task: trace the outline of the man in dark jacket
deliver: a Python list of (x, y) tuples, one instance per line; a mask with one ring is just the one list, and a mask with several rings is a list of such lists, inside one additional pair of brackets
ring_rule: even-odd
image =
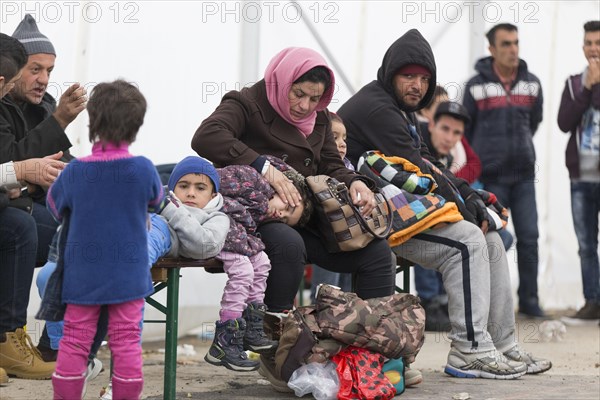
[[(29, 302), (29, 296), (35, 265), (35, 254), (37, 242), (35, 221), (29, 214), (15, 207), (8, 207), (10, 199), (20, 194), (20, 181), (26, 179), (39, 179), (41, 175), (27, 175), (33, 164), (48, 162), (45, 169), (49, 177), (54, 176), (59, 173), (62, 163), (55, 160), (50, 161), (38, 158), (20, 162), (0, 163), (0, 384), (8, 383), (8, 374), (27, 379), (50, 378), (55, 368), (55, 362), (45, 362), (30, 344), (31, 340), (23, 328), (27, 321), (27, 310)], [(10, 91), (14, 85), (27, 61), (27, 55), (22, 43), (0, 32), (0, 98)], [(51, 183), (50, 177), (46, 182)]]
[(475, 377), (499, 379), (514, 379), (526, 373), (542, 372), (551, 368), (551, 363), (524, 352), (514, 340), (515, 324), (507, 259), (500, 237), (495, 231), (485, 234), (488, 224), (485, 209), (480, 198), (466, 182), (455, 177), (431, 156), (416, 128), (417, 123), (414, 111), (428, 104), (434, 93), (436, 74), (436, 65), (431, 47), (418, 31), (413, 29), (398, 39), (386, 52), (376, 80), (366, 85), (343, 105), (339, 112), (346, 124), (349, 150), (347, 155), (354, 163), (364, 151), (376, 149), (387, 155), (405, 158), (420, 168), (423, 173), (434, 174), (441, 189), (437, 193), (457, 203), (464, 217), (472, 222), (462, 221), (447, 224), (417, 235), (393, 250), (398, 256), (425, 267), (441, 272), (444, 285), (449, 298), (449, 316), (453, 327), (449, 337), (452, 341), (445, 372), (456, 377)]
[(585, 305), (572, 316), (562, 320), (569, 324), (579, 324), (587, 322), (597, 323), (600, 318), (600, 265), (598, 255), (598, 233), (600, 206), (600, 40), (600, 21), (588, 21), (584, 26), (584, 42), (583, 49), (588, 65), (583, 72), (567, 79), (563, 93), (558, 116), (558, 125), (562, 131), (571, 133), (566, 152), (566, 161), (571, 181), (571, 203), (573, 220), (579, 248)]
[(15, 82), (15, 86), (11, 93), (0, 101), (0, 163), (47, 156), (61, 151), (65, 153), (65, 161), (72, 159), (67, 150), (72, 146), (64, 130), (86, 106), (86, 90), (77, 83), (69, 87), (62, 95), (58, 107), (52, 96), (46, 92), (50, 75), (53, 70), (56, 57), (55, 49), (47, 37), (40, 33), (33, 17), (28, 13), (12, 35), (23, 44), (28, 55), (28, 61), (22, 72), (21, 78)]
[[(12, 36), (21, 42), (28, 56), (26, 65), (22, 70), (21, 78), (15, 82), (14, 89), (0, 101), (0, 163), (48, 156), (63, 151), (63, 162), (73, 158), (68, 152), (71, 144), (64, 130), (85, 107), (87, 99), (85, 89), (78, 84), (71, 85), (61, 97), (58, 107), (53, 97), (46, 92), (50, 75), (54, 68), (56, 53), (54, 47), (48, 38), (40, 32), (33, 17), (28, 13), (17, 27)], [(50, 245), (58, 225), (45, 207), (45, 192), (40, 186), (28, 185), (28, 191), (24, 195), (34, 199), (31, 213), (35, 221), (38, 242), (36, 260), (38, 264), (46, 262)], [(56, 361), (56, 352), (51, 349), (46, 329), (38, 346), (44, 361)], [(28, 174), (43, 174), (40, 164), (36, 164), (36, 170), (27, 171)]]
[(535, 191), (535, 152), (532, 139), (542, 119), (542, 91), (539, 79), (528, 71), (526, 62), (518, 58), (518, 33), (516, 25), (500, 24), (493, 27), (487, 34), (491, 56), (479, 60), (475, 67), (478, 74), (467, 82), (463, 102), (472, 120), (464, 133), (481, 160), (483, 169), (480, 179), (486, 190), (493, 192), (501, 203), (510, 209), (517, 240), (518, 267), (520, 280), (518, 292), (520, 312), (530, 317), (545, 317), (538, 301), (538, 224)]

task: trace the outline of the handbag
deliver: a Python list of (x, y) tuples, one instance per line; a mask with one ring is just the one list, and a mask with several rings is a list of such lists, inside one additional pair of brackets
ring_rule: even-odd
[(386, 239), (392, 227), (392, 216), (391, 209), (385, 197), (380, 193), (375, 193), (376, 205), (369, 217), (363, 217), (357, 207), (353, 204), (346, 184), (326, 175), (308, 176), (306, 182), (313, 195), (315, 222), (319, 233), (324, 241), (327, 252), (334, 253), (345, 251), (352, 251), (364, 248), (375, 238)]

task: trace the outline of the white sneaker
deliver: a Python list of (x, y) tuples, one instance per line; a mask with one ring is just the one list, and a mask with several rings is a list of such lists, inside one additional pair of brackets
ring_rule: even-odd
[(96, 378), (102, 370), (103, 366), (102, 362), (98, 358), (94, 358), (88, 362), (87, 368), (85, 374), (85, 380), (82, 394), (82, 398), (85, 397), (88, 382)]
[(85, 377), (86, 381), (92, 380), (96, 378), (102, 370), (103, 366), (102, 362), (98, 359), (97, 358), (93, 358), (92, 360), (88, 362), (87, 369)]
[(413, 368), (410, 368), (406, 367), (404, 373), (405, 383), (405, 387), (411, 387), (419, 384), (423, 382), (423, 377), (421, 371)]
[(102, 391), (101, 394), (100, 400), (112, 400), (112, 384), (110, 381), (107, 387), (103, 389), (103, 393)]
[(448, 361), (446, 366), (444, 372), (450, 375), (461, 378), (476, 378), (499, 379), (515, 379), (523, 375), (527, 372), (527, 365), (521, 361), (515, 361), (508, 359), (501, 353), (494, 349), (494, 350), (482, 353), (463, 353), (452, 347), (448, 355)]
[(548, 370), (552, 367), (551, 361), (534, 356), (530, 353), (528, 353), (522, 350), (519, 345), (515, 345), (514, 347), (503, 353), (507, 358), (507, 359), (520, 362), (524, 362), (527, 366), (527, 374), (535, 374), (544, 372)]

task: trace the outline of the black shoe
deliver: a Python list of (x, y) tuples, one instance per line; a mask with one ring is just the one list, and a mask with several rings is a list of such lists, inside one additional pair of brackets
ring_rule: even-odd
[(274, 340), (270, 340), (266, 335), (264, 331), (264, 324), (263, 319), (267, 309), (266, 305), (259, 303), (249, 303), (243, 313), (243, 317), (246, 322), (246, 329), (243, 340), (243, 348), (258, 353), (267, 353), (277, 348), (278, 342)]
[(519, 303), (519, 314), (529, 318), (540, 319), (544, 319), (548, 318), (544, 311), (540, 307), (537, 299), (535, 300), (524, 303)]
[(38, 344), (37, 349), (40, 352), (42, 360), (45, 362), (55, 362), (57, 359), (58, 350), (55, 350), (42, 344)]
[(600, 322), (600, 304), (586, 301), (585, 305), (579, 310), (575, 314), (565, 317), (561, 318), (562, 322), (563, 322), (567, 325), (574, 326), (581, 325), (596, 324), (596, 322)]
[(212, 344), (204, 358), (209, 363), (214, 365), (223, 366), (234, 371), (253, 371), (259, 369), (259, 362), (255, 361), (249, 360), (243, 349), (243, 340), (246, 327), (245, 319), (240, 318), (233, 320), (228, 320), (223, 322), (216, 321), (216, 327), (215, 336)]

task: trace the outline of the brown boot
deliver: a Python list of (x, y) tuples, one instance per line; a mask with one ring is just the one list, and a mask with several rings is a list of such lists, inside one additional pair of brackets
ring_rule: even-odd
[(9, 379), (7, 374), (5, 370), (2, 368), (0, 368), (0, 384), (4, 384), (8, 383)]
[(7, 374), (17, 376), (15, 377), (26, 379), (49, 379), (54, 371), (56, 363), (43, 361), (39, 352), (34, 346), (30, 338), (23, 329), (19, 328), (12, 332), (7, 332), (0, 335), (0, 367), (5, 369)]

